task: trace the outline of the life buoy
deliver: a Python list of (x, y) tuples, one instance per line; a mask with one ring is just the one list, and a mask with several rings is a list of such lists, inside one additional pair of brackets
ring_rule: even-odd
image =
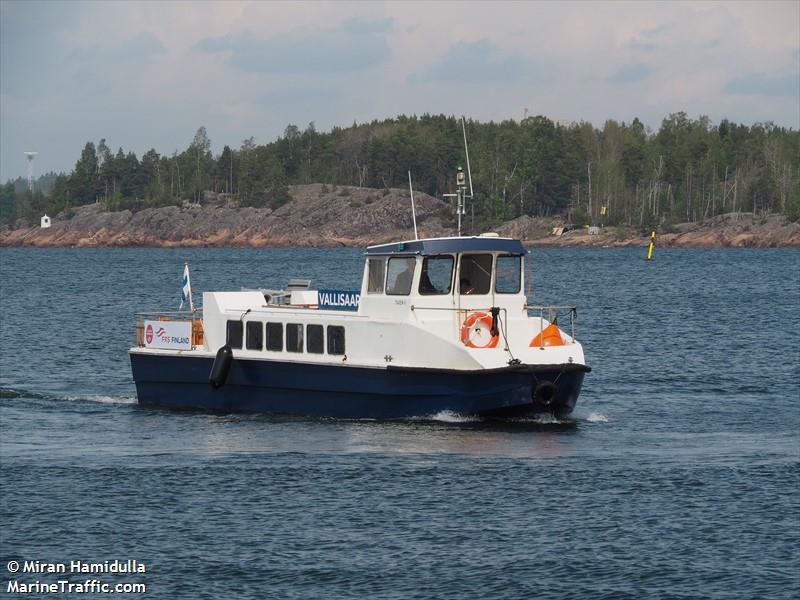
[(467, 346), (473, 348), (492, 348), (496, 347), (499, 341), (499, 335), (492, 335), (491, 331), (492, 327), (492, 316), (488, 313), (481, 311), (470, 313), (461, 327), (460, 336), (461, 341)]

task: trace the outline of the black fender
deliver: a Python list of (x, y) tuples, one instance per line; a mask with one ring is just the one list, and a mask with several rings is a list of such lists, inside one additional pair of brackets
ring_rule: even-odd
[(533, 395), (533, 399), (537, 402), (545, 406), (549, 406), (556, 399), (558, 390), (556, 385), (550, 381), (541, 381), (534, 390)]
[(214, 360), (209, 377), (209, 382), (211, 386), (217, 389), (224, 385), (227, 379), (233, 359), (233, 355), (232, 348), (226, 344), (219, 349)]

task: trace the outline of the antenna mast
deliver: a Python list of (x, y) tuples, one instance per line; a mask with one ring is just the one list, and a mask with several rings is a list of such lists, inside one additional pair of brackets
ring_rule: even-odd
[(33, 163), (34, 159), (38, 152), (24, 152), (28, 160), (27, 181), (28, 179), (28, 190), (32, 192), (33, 190)]
[(469, 180), (470, 194), (468, 197), (471, 199), (473, 198), (473, 189), (471, 175), (469, 156), (468, 149), (465, 127), (465, 119), (462, 115), (462, 130), (464, 141), (465, 151), (467, 166), (467, 172)]
[[(466, 198), (472, 199), (474, 195), (472, 191), (472, 172), (469, 167), (469, 148), (467, 145), (467, 131), (466, 120), (462, 115), (461, 120), (461, 131), (464, 135), (464, 152), (467, 156), (467, 176), (469, 179), (469, 194), (467, 194), (467, 184), (463, 169), (459, 166), (456, 175), (456, 194), (441, 194), (446, 198), (457, 198), (456, 211), (458, 218), (458, 237), (461, 237), (461, 217), (467, 215)], [(473, 207), (473, 225), (475, 220), (474, 209)]]
[[(461, 166), (458, 167), (457, 174), (457, 194), (443, 194), (444, 197), (457, 197), (457, 205), (456, 212), (458, 216), (458, 236), (462, 236), (462, 216), (466, 216), (466, 198), (472, 200), (474, 195), (473, 191), (470, 166), (468, 148), (465, 127), (465, 119), (462, 115), (462, 127), (467, 165), (467, 174), (466, 178)], [(466, 194), (467, 176), (468, 177), (470, 194)]]
[(409, 169), (408, 173), (410, 194), (412, 207), (412, 213), (414, 229), (415, 236), (415, 240), (419, 240), (418, 236), (416, 219), (414, 199), (413, 194), (413, 190), (411, 178), (411, 173)]
[(457, 198), (457, 202), (456, 213), (458, 217), (458, 236), (461, 237), (462, 221), (462, 216), (466, 214), (465, 205), (465, 187), (466, 189), (465, 175), (461, 166), (459, 166), (457, 170), (457, 192), (454, 194), (443, 194), (444, 197), (453, 197)]

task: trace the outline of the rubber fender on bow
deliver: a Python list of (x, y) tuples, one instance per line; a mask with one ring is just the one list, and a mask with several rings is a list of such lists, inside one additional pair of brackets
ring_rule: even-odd
[(557, 388), (555, 384), (549, 381), (543, 381), (537, 385), (533, 393), (533, 399), (537, 402), (545, 406), (548, 406), (553, 403), (557, 396)]
[(460, 335), (460, 339), (467, 347), (474, 348), (492, 348), (496, 347), (499, 341), (499, 335), (492, 332), (494, 324), (494, 320), (491, 314), (481, 311), (477, 311), (468, 315), (461, 328)]
[(561, 346), (566, 344), (558, 327), (554, 322), (546, 327), (543, 331), (535, 336), (529, 345), (529, 347)]
[(216, 390), (224, 385), (227, 379), (233, 359), (233, 353), (231, 347), (226, 344), (219, 349), (216, 355), (209, 377), (209, 382)]

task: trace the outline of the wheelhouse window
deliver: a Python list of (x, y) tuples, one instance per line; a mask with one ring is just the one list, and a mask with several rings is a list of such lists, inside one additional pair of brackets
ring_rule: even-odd
[(463, 254), (460, 260), (459, 283), (459, 293), (467, 295), (480, 295), (489, 293), (491, 286), (493, 258), (491, 254)]
[(286, 325), (286, 350), (289, 352), (294, 352), (303, 353), (303, 324), (290, 324), (292, 323)]
[(452, 286), (452, 276), (454, 261), (452, 256), (433, 256), (429, 257), (425, 257), (422, 264), (419, 287), (419, 293), (423, 295), (436, 295), (449, 294)]
[(243, 327), (241, 320), (228, 320), (226, 326), (226, 344), (233, 348), (238, 349), (242, 349)]
[(246, 324), (246, 348), (252, 350), (263, 350), (263, 336), (264, 326), (262, 322), (258, 321), (248, 321)]
[(327, 350), (329, 355), (345, 355), (345, 328), (342, 326), (327, 326)]
[(521, 274), (522, 256), (502, 255), (497, 257), (496, 266), (496, 273), (495, 290), (498, 293), (513, 294), (519, 293), (521, 286)]
[(385, 258), (370, 258), (368, 261), (368, 274), (367, 293), (374, 294), (382, 294), (384, 290), (385, 272), (386, 261)]
[(322, 325), (307, 325), (306, 332), (306, 346), (307, 352), (312, 353), (320, 354), (324, 353), (324, 329)]
[(390, 258), (388, 263), (386, 293), (390, 295), (408, 295), (411, 289), (416, 259), (412, 257), (404, 258), (397, 257), (395, 258)]
[(283, 323), (266, 323), (266, 349), (269, 351), (283, 351)]

